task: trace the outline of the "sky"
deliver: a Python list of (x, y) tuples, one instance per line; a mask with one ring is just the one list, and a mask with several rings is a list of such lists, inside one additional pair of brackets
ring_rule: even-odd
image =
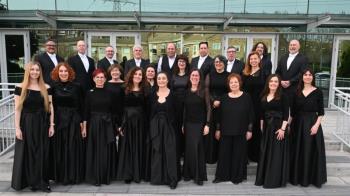
[[(276, 11), (280, 13), (288, 13), (292, 14), (299, 13), (306, 13), (308, 1), (310, 6), (310, 13), (318, 14), (319, 13), (333, 13), (338, 14), (343, 13), (350, 14), (350, 0), (189, 0), (109, 0), (56, 0), (58, 10), (75, 11), (114, 11), (118, 10), (118, 3), (113, 4), (113, 1), (128, 2), (119, 4), (122, 11), (139, 11), (139, 4), (141, 1), (141, 11), (150, 12), (187, 12), (191, 13), (195, 12), (216, 13), (223, 13), (225, 4), (225, 13), (243, 13), (244, 11), (248, 13), (275, 13)], [(10, 10), (55, 10), (55, 0), (8, 0), (8, 5)], [(6, 4), (6, 0), (0, 0), (0, 2)]]

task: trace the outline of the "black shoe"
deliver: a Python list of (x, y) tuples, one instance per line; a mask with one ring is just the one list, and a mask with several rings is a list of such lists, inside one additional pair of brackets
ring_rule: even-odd
[(43, 188), (43, 192), (50, 193), (51, 191), (51, 190), (50, 186), (45, 187), (47, 188)]
[(219, 179), (215, 178), (212, 182), (213, 183), (220, 183), (221, 181)]
[(30, 190), (34, 192), (38, 190), (38, 188), (36, 187), (31, 187)]
[(188, 181), (190, 181), (190, 178), (188, 178), (184, 177), (183, 180), (187, 182)]
[(170, 185), (170, 189), (176, 189), (177, 185), (177, 183), (175, 182), (171, 183), (170, 183), (169, 187)]
[(132, 180), (125, 180), (123, 181), (127, 184), (130, 184)]
[(197, 185), (202, 186), (203, 185), (203, 181), (200, 180), (196, 182)]

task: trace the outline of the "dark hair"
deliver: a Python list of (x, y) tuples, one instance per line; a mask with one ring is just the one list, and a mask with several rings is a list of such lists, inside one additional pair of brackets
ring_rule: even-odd
[(313, 78), (312, 83), (311, 81), (311, 85), (315, 87), (316, 86), (315, 83), (315, 76), (313, 70), (310, 68), (308, 67), (304, 69), (301, 74), (299, 80), (297, 88), (297, 92), (296, 90), (298, 96), (300, 96), (302, 93), (302, 91), (304, 88), (303, 75), (307, 73), (308, 72), (310, 72), (312, 74)]
[(96, 76), (101, 73), (103, 73), (104, 77), (107, 78), (106, 72), (102, 69), (101, 68), (97, 68), (97, 70), (96, 68), (92, 74), (93, 79), (95, 76)]
[(122, 78), (123, 74), (123, 68), (118, 64), (113, 64), (108, 68), (107, 72), (109, 77), (110, 75), (111, 77), (111, 71), (116, 68), (119, 70), (120, 74), (120, 78)]
[(207, 41), (203, 41), (199, 43), (199, 49), (201, 45), (204, 44), (208, 47), (208, 42)]
[(51, 38), (47, 38), (49, 39), (45, 40), (45, 44), (49, 43), (47, 42), (52, 42), (56, 43), (57, 42), (53, 39)]
[(256, 51), (257, 46), (260, 44), (262, 44), (264, 49), (263, 54), (263, 55), (267, 55), (268, 53), (268, 49), (265, 43), (263, 42), (258, 42), (253, 46), (252, 50), (253, 51), (251, 52)]
[(73, 81), (75, 78), (75, 73), (71, 66), (69, 64), (65, 62), (60, 62), (62, 63), (58, 63), (58, 65), (52, 70), (51, 75), (52, 80), (57, 81), (59, 81), (60, 80), (59, 75), (59, 68), (63, 66), (66, 67), (66, 68), (68, 72), (68, 81)]
[(247, 58), (245, 66), (243, 72), (243, 74), (247, 76), (251, 74), (252, 70), (252, 67), (250, 63), (250, 57), (254, 55), (257, 55), (260, 61), (259, 66), (260, 69), (262, 65), (262, 64), (259, 53), (255, 51), (254, 51), (250, 53), (249, 54)]
[(234, 78), (236, 78), (238, 80), (240, 89), (241, 89), (242, 85), (242, 80), (240, 75), (235, 73), (231, 73), (227, 78), (226, 84), (229, 92), (231, 91), (229, 84), (231, 79)]
[(178, 61), (180, 60), (184, 60), (186, 65), (185, 70), (185, 74), (188, 74), (190, 67), (189, 63), (188, 58), (186, 55), (182, 54), (179, 55), (178, 56), (177, 54), (176, 59), (174, 63), (174, 67), (173, 72), (174, 75), (178, 75), (180, 71), (179, 67), (178, 66)]
[(225, 56), (221, 55), (217, 55), (213, 58), (215, 62), (216, 57), (217, 59), (218, 57), (219, 61), (223, 62), (226, 67), (227, 63), (227, 60)]
[(192, 84), (191, 83), (190, 78), (192, 73), (194, 72), (198, 72), (199, 74), (199, 81), (198, 88), (196, 92), (197, 95), (203, 98), (204, 98), (205, 95), (204, 90), (204, 85), (202, 85), (202, 74), (200, 70), (196, 68), (194, 68), (190, 70), (188, 80), (188, 89), (190, 92)]
[(279, 82), (279, 85), (274, 95), (274, 99), (277, 100), (279, 100), (281, 98), (282, 94), (281, 79), (279, 75), (277, 74), (273, 74), (269, 75), (265, 83), (264, 89), (263, 90), (261, 94), (262, 100), (262, 101), (266, 100), (267, 97), (270, 92), (269, 85), (270, 80), (274, 77), (277, 77)]
[(142, 79), (139, 85), (141, 93), (142, 92), (144, 92), (145, 86), (145, 75), (143, 70), (142, 69), (142, 68), (136, 66), (131, 69), (130, 70), (128, 73), (126, 77), (125, 87), (125, 93), (128, 94), (131, 92), (134, 86), (133, 79), (134, 74), (138, 71), (140, 70), (142, 74)]

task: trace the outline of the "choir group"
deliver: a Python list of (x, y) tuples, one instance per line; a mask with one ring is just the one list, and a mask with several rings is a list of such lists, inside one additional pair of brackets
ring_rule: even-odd
[(299, 52), (300, 46), (298, 40), (291, 40), (289, 44), (289, 54), (281, 57), (274, 75), (266, 46), (262, 41), (256, 44), (244, 64), (235, 58), (236, 48), (230, 46), (227, 50), (227, 56), (218, 55), (212, 58), (208, 55), (208, 42), (199, 43), (200, 56), (193, 58), (190, 64), (186, 55), (176, 55), (176, 45), (172, 43), (167, 44), (167, 54), (161, 57), (157, 65), (153, 65), (142, 58), (142, 47), (137, 45), (133, 47), (134, 57), (122, 66), (113, 59), (114, 52), (113, 47), (106, 47), (106, 57), (98, 62), (96, 67), (93, 59), (85, 55), (86, 47), (84, 41), (77, 41), (78, 54), (65, 61), (55, 53), (55, 42), (49, 39), (45, 44), (46, 52), (38, 56), (35, 61), (26, 65), (23, 81), (15, 89), (15, 116), (16, 138), (12, 183), (12, 187), (18, 191), (28, 186), (33, 190), (51, 191), (49, 180), (65, 185), (86, 182), (98, 186), (117, 180), (128, 183), (145, 181), (155, 185), (167, 185), (174, 190), (181, 179), (185, 181), (193, 180), (196, 184), (201, 185), (207, 180), (206, 164), (217, 163), (214, 183), (228, 181), (237, 184), (247, 179), (247, 165), (251, 162), (258, 162), (255, 185), (267, 188), (284, 187), (288, 182), (294, 185), (321, 187), (327, 180), (326, 167), (325, 148), (321, 122), (324, 112), (322, 91), (316, 87), (314, 73), (308, 66), (307, 58)]

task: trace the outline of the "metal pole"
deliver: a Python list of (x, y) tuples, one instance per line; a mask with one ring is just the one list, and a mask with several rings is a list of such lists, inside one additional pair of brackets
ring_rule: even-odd
[(310, 0), (308, 0), (307, 3), (307, 13), (305, 14), (309, 15), (309, 12)]
[(243, 12), (245, 15), (246, 11), (246, 1), (248, 0), (244, 0), (244, 12)]
[(57, 12), (57, 0), (55, 0), (55, 12)]

